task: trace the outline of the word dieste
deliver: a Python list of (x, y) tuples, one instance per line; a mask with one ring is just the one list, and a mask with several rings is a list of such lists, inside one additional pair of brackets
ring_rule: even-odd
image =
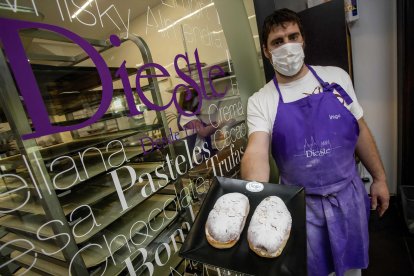
[(328, 148), (328, 149), (323, 148), (319, 150), (307, 150), (305, 151), (306, 155), (307, 158), (314, 157), (321, 157), (327, 155), (331, 153), (331, 149)]
[[(0, 29), (0, 40), (14, 76), (15, 81), (19, 89), (32, 123), (34, 131), (32, 133), (21, 135), (24, 140), (67, 131), (73, 131), (90, 125), (98, 121), (107, 111), (112, 101), (113, 91), (112, 77), (108, 67), (103, 58), (99, 53), (88, 41), (76, 34), (61, 27), (42, 23), (0, 18), (0, 25), (5, 27)], [(100, 104), (95, 114), (85, 121), (78, 124), (63, 126), (52, 125), (38, 85), (24, 49), (23, 44), (19, 36), (19, 30), (34, 28), (50, 31), (67, 38), (82, 49), (94, 64), (100, 77), (102, 88), (102, 96)], [(186, 84), (181, 83), (175, 86), (170, 101), (163, 106), (159, 106), (151, 102), (145, 95), (141, 87), (141, 80), (150, 78), (169, 77), (169, 72), (162, 65), (155, 63), (146, 63), (138, 69), (136, 75), (136, 91), (142, 103), (146, 105), (150, 110), (162, 111), (174, 104), (178, 112), (184, 116), (191, 116), (198, 113), (201, 109), (203, 99), (221, 98), (229, 91), (227, 86), (223, 92), (218, 92), (213, 85), (212, 79), (225, 75), (225, 71), (218, 65), (211, 66), (208, 73), (208, 80), (212, 95), (207, 95), (206, 86), (204, 82), (198, 51), (196, 48), (194, 55), (198, 77), (197, 81), (191, 77), (190, 63), (188, 54), (177, 54), (174, 59), (174, 68), (177, 74)], [(128, 116), (136, 116), (144, 113), (137, 109), (134, 101), (133, 92), (129, 81), (125, 59), (115, 74), (121, 79), (129, 112)], [(190, 87), (197, 93), (198, 101), (197, 109), (193, 112), (183, 110), (179, 105), (177, 97), (178, 90), (185, 90), (187, 101), (191, 95)], [(114, 47), (119, 47), (121, 43), (120, 37), (111, 34), (110, 41)], [(188, 75), (177, 67), (179, 59), (183, 59), (189, 71)]]

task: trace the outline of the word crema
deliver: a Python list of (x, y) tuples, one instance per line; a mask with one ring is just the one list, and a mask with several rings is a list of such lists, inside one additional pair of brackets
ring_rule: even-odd
[[(0, 25), (8, 28), (0, 28), (0, 40), (18, 88), (25, 104), (27, 112), (31, 119), (34, 131), (21, 136), (24, 140), (67, 131), (74, 131), (88, 126), (98, 121), (107, 111), (112, 101), (113, 93), (113, 80), (109, 69), (102, 56), (88, 41), (76, 34), (62, 27), (42, 23), (0, 18)], [(53, 32), (65, 37), (81, 48), (87, 55), (96, 67), (102, 86), (102, 96), (99, 106), (94, 114), (88, 119), (81, 123), (63, 126), (52, 125), (38, 85), (19, 35), (20, 30), (32, 28), (42, 29)], [(225, 87), (221, 92), (216, 90), (212, 81), (214, 78), (225, 76), (225, 71), (218, 65), (210, 66), (208, 73), (208, 84), (203, 77), (202, 67), (197, 48), (194, 52), (195, 67), (191, 66), (188, 54), (177, 54), (174, 59), (174, 68), (177, 74), (185, 83), (178, 84), (174, 87), (171, 99), (167, 104), (159, 106), (153, 103), (145, 96), (141, 85), (142, 79), (152, 79), (170, 77), (170, 73), (162, 65), (155, 63), (147, 63), (137, 69), (135, 81), (136, 92), (142, 102), (151, 110), (162, 111), (174, 104), (178, 112), (184, 116), (192, 116), (200, 112), (203, 100), (224, 97), (229, 88)], [(116, 77), (121, 79), (129, 112), (127, 116), (136, 116), (144, 113), (136, 108), (125, 59), (116, 72)], [(198, 100), (198, 104), (195, 110), (191, 112), (182, 109), (177, 98), (177, 94), (180, 90), (186, 92), (186, 100), (190, 100), (192, 93), (196, 93)], [(121, 46), (121, 39), (115, 35), (110, 35), (110, 43), (115, 47)], [(186, 70), (180, 69), (177, 63), (185, 61)], [(207, 94), (207, 85), (209, 85), (211, 94)], [(196, 74), (192, 74), (192, 70), (196, 70)], [(187, 75), (184, 71), (188, 71)]]

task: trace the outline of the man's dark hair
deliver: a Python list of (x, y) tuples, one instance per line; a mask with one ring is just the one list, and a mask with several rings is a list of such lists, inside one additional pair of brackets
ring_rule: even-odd
[(275, 11), (271, 14), (265, 18), (263, 25), (262, 32), (262, 41), (264, 46), (267, 47), (267, 44), (268, 36), (274, 26), (280, 26), (285, 27), (285, 23), (292, 22), (297, 24), (301, 33), (302, 37), (304, 37), (304, 33), (303, 26), (301, 20), (296, 12), (293, 11), (286, 8), (284, 8)]

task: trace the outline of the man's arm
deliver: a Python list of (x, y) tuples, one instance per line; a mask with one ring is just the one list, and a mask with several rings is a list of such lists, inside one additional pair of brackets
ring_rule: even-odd
[(389, 194), (384, 168), (377, 148), (373, 137), (366, 123), (362, 117), (358, 122), (360, 130), (360, 133), (356, 147), (356, 153), (373, 178), (373, 181), (370, 189), (371, 199), (371, 208), (376, 209), (378, 208), (379, 215), (382, 216), (387, 209), (389, 205)]
[(198, 135), (204, 138), (211, 135), (215, 132), (216, 128), (215, 128), (211, 125), (204, 126), (200, 120), (196, 119), (193, 120), (184, 125), (184, 128), (187, 129), (195, 130)]
[(252, 133), (249, 137), (247, 148), (244, 154), (241, 164), (241, 175), (242, 179), (249, 180), (259, 181), (264, 182), (268, 182), (270, 173), (269, 160), (268, 153), (269, 155), (269, 146), (270, 138), (268, 133), (262, 131), (258, 131)]

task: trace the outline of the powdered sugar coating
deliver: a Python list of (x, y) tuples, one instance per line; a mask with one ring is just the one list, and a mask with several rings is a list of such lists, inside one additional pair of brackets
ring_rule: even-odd
[(219, 242), (226, 242), (238, 240), (245, 223), (245, 220), (249, 210), (249, 201), (247, 197), (240, 193), (229, 193), (220, 197), (216, 202), (213, 208), (210, 212), (206, 223), (206, 227), (210, 236)]
[(275, 255), (278, 251), (283, 249), (285, 243), (290, 233), (292, 221), (291, 215), (283, 201), (278, 196), (271, 196), (264, 199), (257, 207), (252, 217), (248, 230), (248, 241), (254, 248), (265, 252), (270, 255)]

